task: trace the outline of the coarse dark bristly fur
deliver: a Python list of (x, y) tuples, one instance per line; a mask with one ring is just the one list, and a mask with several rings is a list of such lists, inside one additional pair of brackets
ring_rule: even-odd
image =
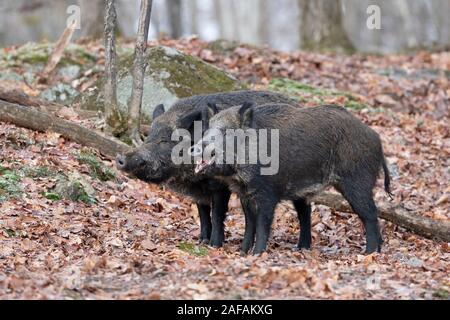
[(166, 112), (163, 105), (156, 106), (150, 131), (143, 145), (124, 155), (119, 155), (116, 160), (118, 168), (132, 174), (143, 181), (166, 185), (171, 189), (184, 195), (189, 196), (196, 202), (200, 217), (201, 230), (200, 235), (200, 242), (208, 242), (213, 246), (220, 247), (224, 239), (224, 230), (223, 223), (228, 207), (230, 192), (226, 184), (213, 178), (205, 177), (200, 177), (194, 174), (194, 165), (175, 165), (171, 159), (172, 148), (179, 142), (171, 140), (172, 132), (178, 128), (187, 129), (193, 134), (193, 122), (202, 120), (202, 111), (208, 103), (216, 104), (219, 110), (244, 103), (246, 101), (252, 101), (257, 105), (267, 103), (295, 103), (294, 101), (280, 94), (266, 91), (253, 91), (247, 90), (231, 92), (200, 95), (182, 99), (177, 102)]
[[(261, 164), (210, 164), (198, 175), (214, 177), (221, 180), (230, 186), (231, 190), (238, 193), (242, 202), (247, 204), (245, 235), (241, 251), (248, 252), (253, 246), (256, 234), (255, 255), (265, 251), (272, 223), (275, 207), (280, 200), (292, 200), (300, 221), (300, 233), (298, 248), (309, 248), (311, 243), (311, 211), (310, 198), (328, 186), (332, 186), (341, 193), (361, 219), (366, 231), (366, 253), (380, 251), (382, 242), (378, 221), (377, 212), (372, 193), (381, 167), (385, 176), (385, 190), (390, 194), (389, 183), (389, 174), (386, 164), (379, 135), (341, 106), (328, 105), (311, 108), (297, 108), (284, 104), (268, 104), (256, 107), (246, 103), (242, 106), (231, 107), (211, 117), (209, 127), (221, 130), (223, 136), (226, 129), (279, 129), (279, 172), (273, 175), (260, 175)], [(193, 149), (203, 150), (197, 147), (208, 143), (200, 140)], [(216, 108), (210, 106), (208, 113), (217, 113)]]

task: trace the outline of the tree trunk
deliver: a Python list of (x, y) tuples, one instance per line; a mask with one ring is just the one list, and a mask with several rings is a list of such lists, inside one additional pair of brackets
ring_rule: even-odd
[(236, 6), (234, 0), (216, 0), (214, 2), (217, 18), (219, 22), (220, 33), (220, 37), (223, 39), (234, 40), (238, 40), (238, 29), (236, 25), (237, 18), (236, 11)]
[(100, 39), (102, 36), (102, 32), (103, 32), (101, 23), (98, 22), (102, 20), (104, 13), (105, 8), (104, 6), (104, 2), (99, 0), (78, 0), (81, 10), (81, 22), (80, 37), (88, 37), (96, 39)]
[(198, 16), (197, 12), (198, 12), (197, 0), (192, 0), (188, 2), (188, 3), (190, 11), (189, 10), (190, 16), (190, 25), (191, 23), (190, 33), (194, 35), (198, 35)]
[(168, 15), (168, 19), (170, 27), (170, 37), (174, 39), (180, 38), (182, 35), (182, 23), (181, 4), (181, 0), (167, 0), (166, 6), (167, 6)]
[(125, 125), (124, 120), (120, 112), (117, 101), (116, 90), (116, 59), (115, 36), (116, 23), (117, 17), (115, 7), (115, 0), (106, 0), (106, 4), (104, 22), (105, 50), (105, 83), (104, 87), (105, 109), (105, 121), (108, 129), (115, 137), (123, 133)]
[(354, 48), (347, 35), (342, 22), (342, 5), (341, 0), (317, 0), (313, 1), (307, 0), (298, 0), (300, 12), (300, 44), (302, 49), (320, 51), (328, 50), (342, 52), (353, 52)]
[(141, 3), (140, 13), (137, 38), (136, 37), (135, 51), (133, 69), (133, 81), (131, 97), (129, 107), (128, 131), (131, 139), (134, 145), (138, 145), (142, 143), (140, 135), (140, 118), (143, 89), (144, 76), (146, 65), (144, 57), (147, 45), (148, 32), (150, 23), (152, 0), (142, 0)]

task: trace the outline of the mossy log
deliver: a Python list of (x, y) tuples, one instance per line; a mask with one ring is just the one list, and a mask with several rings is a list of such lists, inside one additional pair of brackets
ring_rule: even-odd
[(8, 122), (18, 126), (27, 128), (38, 131), (54, 131), (71, 140), (85, 146), (95, 148), (107, 158), (114, 159), (116, 155), (127, 151), (130, 147), (124, 143), (116, 139), (82, 126), (73, 122), (68, 121), (46, 112), (35, 108), (15, 104), (0, 100), (0, 121), (4, 122)]

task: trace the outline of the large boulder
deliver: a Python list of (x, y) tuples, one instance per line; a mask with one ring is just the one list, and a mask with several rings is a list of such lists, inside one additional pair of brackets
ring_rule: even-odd
[[(180, 98), (187, 97), (194, 95), (242, 89), (235, 78), (214, 66), (196, 58), (182, 53), (172, 48), (160, 46), (147, 49), (145, 59), (148, 64), (145, 72), (142, 108), (142, 117), (144, 122), (150, 122), (154, 107), (161, 103), (168, 107)], [(126, 114), (132, 86), (133, 53), (127, 53), (118, 60), (117, 83), (117, 96), (120, 110)], [(81, 108), (92, 110), (104, 110), (103, 86), (104, 80), (102, 79), (82, 96), (79, 103)]]

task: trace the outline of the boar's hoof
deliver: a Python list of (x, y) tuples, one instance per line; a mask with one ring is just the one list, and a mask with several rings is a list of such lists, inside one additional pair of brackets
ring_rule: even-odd
[(203, 244), (208, 245), (210, 242), (210, 240), (206, 238), (200, 238), (198, 242), (199, 244)]
[(248, 254), (248, 252), (246, 251), (240, 250), (240, 256), (243, 257), (247, 256)]
[(223, 246), (223, 243), (218, 241), (217, 242), (212, 240), (211, 240), (209, 244), (211, 247), (215, 248), (219, 248)]
[(378, 245), (377, 248), (366, 248), (365, 254), (368, 255), (369, 255), (375, 252), (381, 253), (381, 245)]

